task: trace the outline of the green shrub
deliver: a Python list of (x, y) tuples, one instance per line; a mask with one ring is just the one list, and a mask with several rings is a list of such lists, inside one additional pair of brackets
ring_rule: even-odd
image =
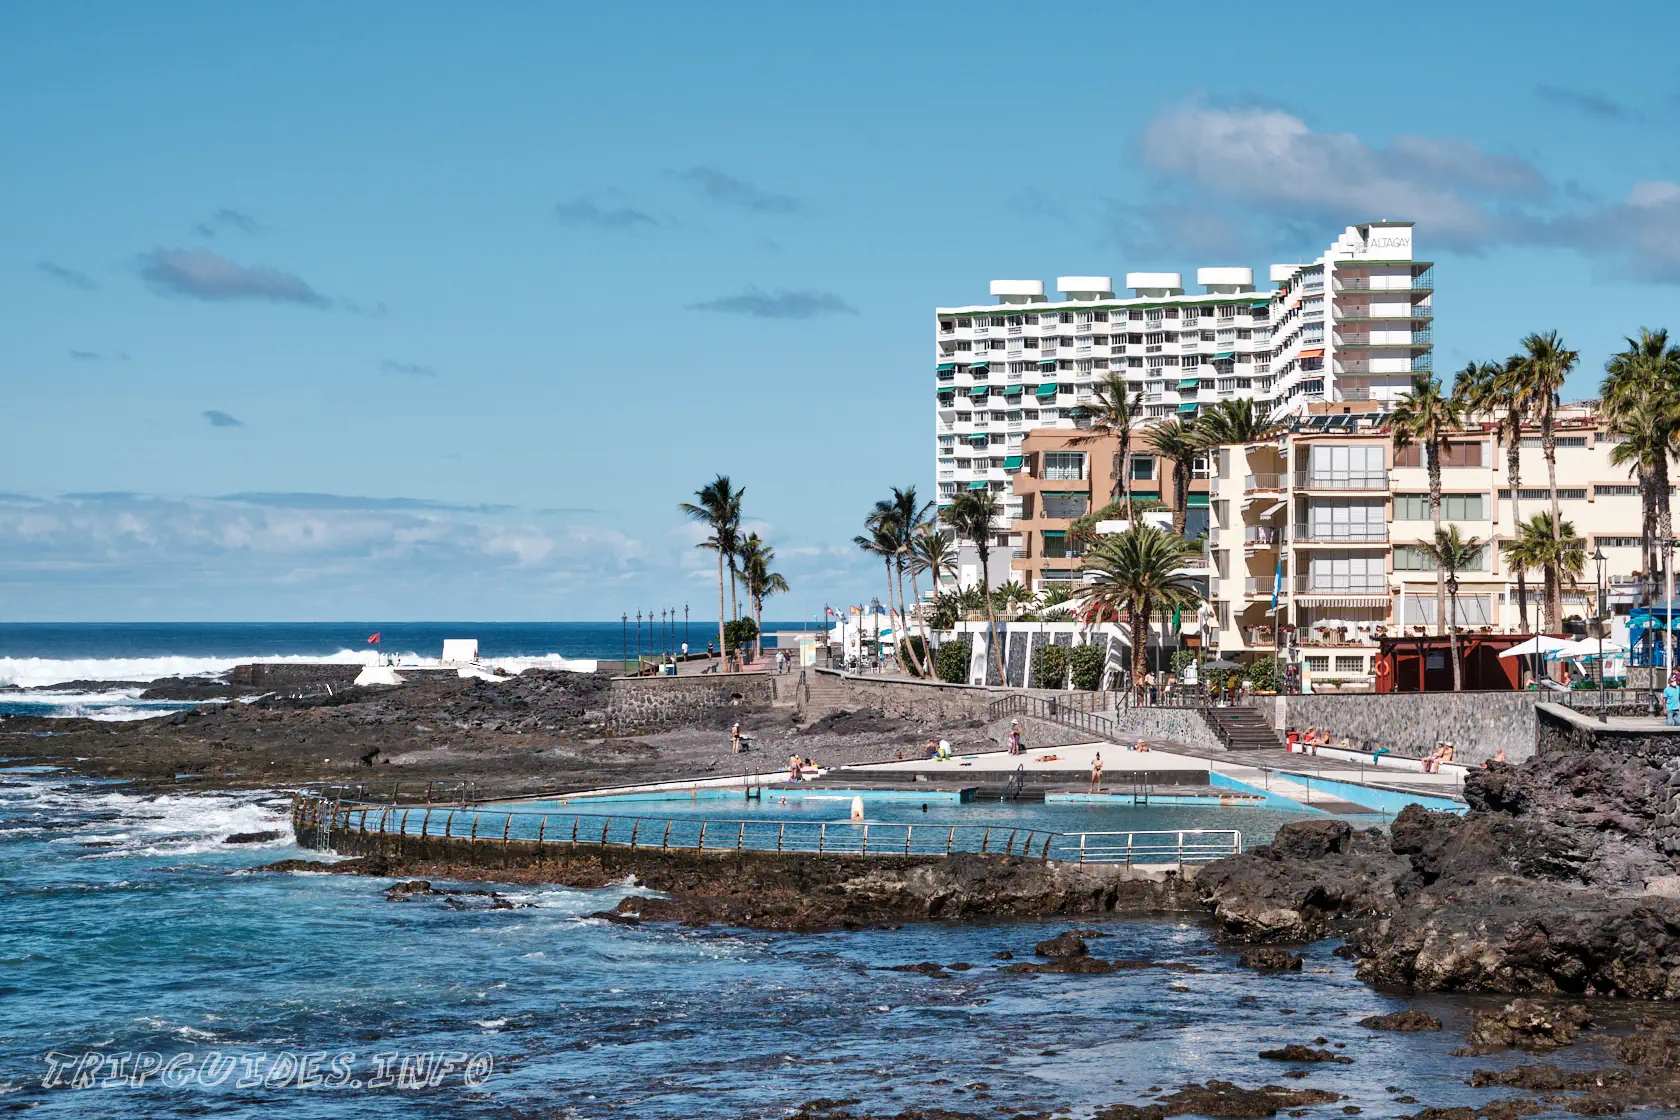
[(1281, 690), (1283, 679), (1282, 665), (1274, 657), (1264, 656), (1249, 664), (1246, 669), (1246, 677), (1257, 691), (1277, 692)]
[(927, 663), (926, 643), (920, 634), (908, 635), (903, 644), (904, 648), (900, 661), (902, 669), (913, 676), (918, 675), (916, 666), (919, 661), (922, 665)]
[(1106, 641), (1074, 647), (1069, 656), (1073, 687), (1082, 690), (1094, 690), (1099, 688), (1106, 658)]
[(729, 649), (734, 650), (739, 649), (744, 645), (751, 646), (758, 633), (757, 624), (750, 618), (743, 618), (730, 621), (725, 624), (725, 640)]
[(1069, 648), (1057, 645), (1049, 644), (1041, 648), (1035, 657), (1032, 678), (1032, 687), (1043, 689), (1059, 689), (1063, 687), (1069, 662)]
[(972, 652), (972, 644), (970, 639), (964, 638), (944, 642), (937, 651), (935, 661), (935, 670), (939, 679), (948, 683), (967, 683), (968, 668)]

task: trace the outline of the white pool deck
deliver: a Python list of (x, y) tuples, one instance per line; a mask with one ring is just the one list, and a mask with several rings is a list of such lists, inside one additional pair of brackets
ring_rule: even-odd
[(1177, 770), (1203, 772), (1210, 770), (1210, 761), (1154, 748), (1140, 752), (1104, 742), (1031, 749), (1018, 756), (1004, 751), (957, 755), (948, 760), (915, 759), (882, 763), (856, 764), (839, 768), (846, 773), (867, 773), (888, 777), (896, 773), (947, 774), (954, 780), (966, 778), (1000, 779), (1013, 775), (1019, 767), (1024, 767), (1030, 776), (1034, 772), (1090, 771), (1096, 754), (1102, 754), (1105, 777), (1131, 772), (1146, 771), (1156, 772)]

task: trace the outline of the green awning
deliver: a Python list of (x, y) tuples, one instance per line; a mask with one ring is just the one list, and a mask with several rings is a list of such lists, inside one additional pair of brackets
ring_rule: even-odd
[(1234, 360), (1235, 356), (1235, 352), (1218, 352), (1213, 355), (1214, 361), (1227, 360)]
[(990, 391), (989, 386), (983, 385), (979, 385), (970, 387), (971, 397), (984, 397), (989, 395)]
[(977, 370), (989, 370), (989, 361), (972, 362), (969, 367), (970, 371)]
[(1054, 384), (1040, 384), (1036, 390), (1036, 396), (1042, 399), (1054, 398), (1058, 390), (1058, 386)]
[(1049, 364), (1054, 366), (1056, 359), (1050, 358), (1041, 358), (1037, 360), (1037, 364), (1042, 365)]
[(1209, 504), (1209, 494), (1205, 493), (1191, 493), (1187, 495), (1187, 508), (1207, 508)]
[(1195, 391), (1199, 388), (1199, 378), (1187, 378), (1180, 380), (1177, 384), (1177, 388), (1178, 392)]
[(1004, 469), (1009, 470), (1013, 470), (1021, 468), (1023, 464), (1023, 456), (1007, 456), (1004, 461)]
[(936, 372), (949, 372), (955, 370), (955, 363), (943, 363), (936, 366)]
[(1198, 406), (1192, 402), (1186, 402), (1178, 405), (1177, 412), (1181, 414), (1192, 414), (1196, 412)]
[(1255, 301), (1251, 303), (1251, 309), (1258, 308), (1269, 308), (1269, 300), (1263, 300), (1261, 301)]
[(967, 488), (970, 490), (983, 490), (987, 489), (989, 484), (983, 480), (970, 481)]
[(1018, 396), (1022, 394), (1024, 387), (1020, 384), (1012, 384), (1004, 386), (1004, 396)]
[(1064, 538), (1068, 533), (1064, 530), (1044, 530), (1040, 533), (1044, 538), (1051, 539), (1059, 539)]

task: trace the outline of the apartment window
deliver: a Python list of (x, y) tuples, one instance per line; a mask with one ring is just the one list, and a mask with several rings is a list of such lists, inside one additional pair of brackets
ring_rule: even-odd
[[(1448, 521), (1481, 521), (1487, 519), (1485, 494), (1473, 494), (1447, 494), (1442, 496), (1442, 518)], [(1428, 494), (1396, 494), (1394, 498), (1394, 521), (1431, 521), (1433, 517)]]
[(1231, 527), (1231, 523), (1229, 515), (1229, 499), (1220, 499), (1212, 502), (1212, 507), (1216, 523), (1221, 528)]
[(1210, 553), (1216, 577), (1222, 579), (1227, 577), (1229, 549), (1211, 549)]
[(1211, 473), (1209, 458), (1205, 455), (1198, 455), (1193, 458), (1192, 477), (1196, 479), (1206, 479), (1210, 477)]
[[(1486, 466), (1485, 443), (1481, 441), (1468, 442), (1454, 441), (1446, 444), (1443, 448), (1441, 463), (1442, 468), (1480, 468)], [(1397, 447), (1395, 453), (1395, 467), (1426, 467), (1424, 448), (1421, 444), (1413, 443), (1403, 447)]]
[(1038, 348), (1039, 344), (1039, 340), (1035, 337), (1024, 337), (1021, 341), (1024, 348)]
[(1074, 322), (1074, 315), (1070, 312), (1061, 312), (1059, 316), (1059, 322), (1061, 323), (1070, 324)]
[(1039, 419), (1039, 410), (1033, 409), (1027, 409), (1023, 410), (1023, 418), (1030, 421)]
[(939, 447), (944, 448), (949, 448), (955, 445), (955, 435), (938, 436)]
[(1002, 327), (1006, 325), (1006, 321), (1005, 317), (999, 316), (995, 316), (990, 319), (990, 326), (995, 327)]
[(1313, 487), (1354, 489), (1363, 488), (1386, 488), (1387, 475), (1384, 460), (1384, 450), (1380, 445), (1366, 444), (1343, 445), (1320, 444), (1310, 447), (1308, 485)]
[(1164, 310), (1165, 318), (1179, 318), (1180, 314), (1179, 308), (1175, 307), (1169, 307)]
[(1593, 487), (1596, 497), (1624, 497), (1639, 496), (1639, 487), (1635, 484), (1615, 484), (1611, 485), (1599, 484)]
[(1000, 350), (1005, 349), (1006, 343), (1004, 339), (994, 339), (989, 341), (989, 348), (993, 350)]
[(1596, 546), (1606, 548), (1637, 548), (1642, 546), (1641, 538), (1634, 536), (1601, 536), (1593, 538)]
[(1045, 452), (1043, 456), (1044, 465), (1042, 478), (1052, 480), (1082, 480), (1085, 476), (1084, 471), (1085, 455), (1081, 452)]
[[(1557, 436), (1555, 440), (1555, 446), (1559, 448), (1585, 448), (1588, 443), (1587, 436)], [(1525, 449), (1542, 449), (1544, 444), (1540, 436), (1524, 436), (1521, 441), (1521, 447)]]
[(1356, 655), (1337, 655), (1334, 659), (1336, 673), (1363, 674), (1365, 665), (1364, 658)]
[(1131, 369), (1144, 368), (1144, 359), (1141, 357), (1128, 357), (1126, 360), (1126, 368)]
[(953, 320), (940, 320), (939, 325), (940, 330), (945, 331), (951, 331), (955, 329), (955, 324)]
[[(1461, 595), (1457, 600), (1454, 624), (1461, 626), (1480, 626), (1491, 625), (1491, 595)], [(1421, 596), (1409, 594), (1405, 596), (1404, 624), (1433, 626), (1436, 620), (1436, 601), (1433, 595)]]
[[(1420, 571), (1431, 572), (1435, 571), (1435, 564), (1421, 546), (1395, 546), (1394, 551), (1394, 570), (1399, 571)], [(1487, 546), (1482, 546), (1477, 549), (1471, 565), (1465, 571), (1485, 571), (1487, 567)]]
[(1373, 552), (1336, 551), (1315, 551), (1309, 555), (1305, 586), (1301, 590), (1316, 593), (1386, 593), (1388, 588), (1385, 555)]
[(1331, 659), (1328, 655), (1309, 655), (1304, 658), (1305, 665), (1309, 672), (1316, 673), (1328, 673)]
[(968, 340), (959, 340), (955, 348), (959, 351), (972, 351), (972, 342)]
[(1043, 492), (1041, 495), (1043, 507), (1043, 516), (1048, 519), (1072, 519), (1080, 517), (1088, 512), (1089, 496), (1081, 493), (1065, 493)]
[[(1557, 493), (1559, 501), (1584, 501), (1587, 496), (1586, 488), (1558, 488)], [(1550, 492), (1545, 489), (1532, 489), (1524, 488), (1519, 493), (1519, 501), (1550, 501)], [(1499, 501), (1508, 501), (1511, 493), (1509, 489), (1500, 489), (1499, 494)]]
[(942, 497), (954, 497), (956, 492), (956, 486), (955, 482), (941, 482), (939, 485), (939, 492)]
[(1133, 481), (1154, 481), (1156, 477), (1156, 460), (1153, 456), (1139, 455), (1131, 456), (1129, 477)]
[(1370, 500), (1309, 502), (1306, 511), (1306, 524), (1302, 527), (1304, 539), (1318, 541), (1382, 541), (1387, 540), (1386, 503), (1379, 499)]
[(1143, 310), (1130, 310), (1127, 315), (1127, 321), (1142, 321), (1146, 318)]

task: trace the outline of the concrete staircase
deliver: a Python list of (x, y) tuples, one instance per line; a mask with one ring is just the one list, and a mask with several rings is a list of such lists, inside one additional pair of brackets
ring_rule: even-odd
[(1284, 740), (1266, 721), (1256, 709), (1241, 705), (1226, 707), (1210, 707), (1203, 710), (1211, 728), (1229, 750), (1248, 750), (1284, 747)]
[(836, 711), (846, 710), (848, 706), (848, 692), (844, 683), (837, 674), (805, 669), (793, 684), (792, 691), (801, 721), (808, 724)]

